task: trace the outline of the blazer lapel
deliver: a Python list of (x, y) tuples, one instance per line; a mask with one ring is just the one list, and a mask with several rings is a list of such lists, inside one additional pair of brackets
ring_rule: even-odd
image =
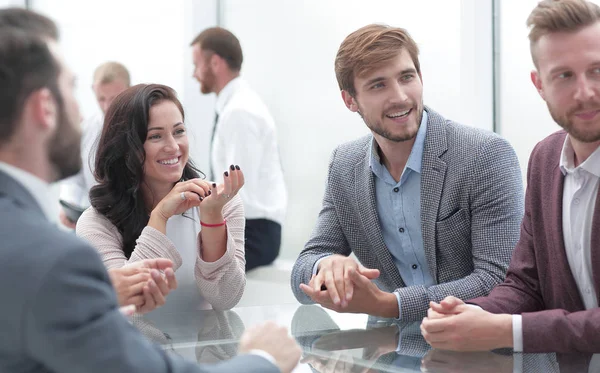
[[(553, 226), (557, 228), (553, 230), (552, 243), (555, 255), (549, 256), (554, 258), (554, 262), (549, 265), (559, 268), (554, 268), (558, 274), (563, 274), (561, 281), (562, 289), (554, 289), (554, 291), (559, 291), (566, 298), (568, 298), (568, 303), (574, 308), (571, 310), (580, 309), (584, 309), (583, 301), (579, 293), (578, 288), (571, 270), (569, 264), (564, 243), (563, 220), (563, 197), (564, 177), (557, 163), (552, 167), (551, 196), (554, 196), (554, 203), (551, 204), (551, 214), (550, 218), (553, 219)], [(592, 244), (595, 241), (592, 235)], [(593, 220), (596, 221), (596, 215)], [(597, 278), (595, 273), (594, 278)]]
[(445, 119), (435, 112), (427, 107), (424, 107), (428, 114), (427, 129), (422, 161), (421, 188), (421, 221), (423, 240), (423, 245), (430, 271), (435, 283), (438, 283), (436, 249), (436, 222), (447, 168), (447, 164), (439, 157), (447, 151), (447, 143), (445, 123)]
[(381, 271), (381, 275), (389, 277), (395, 288), (404, 287), (405, 285), (390, 253), (384, 242), (382, 233), (376, 208), (376, 204), (374, 176), (369, 166), (369, 146), (367, 146), (365, 152), (366, 156), (355, 168), (355, 198), (358, 204), (358, 208), (359, 220), (373, 251), (372, 254), (380, 264)]

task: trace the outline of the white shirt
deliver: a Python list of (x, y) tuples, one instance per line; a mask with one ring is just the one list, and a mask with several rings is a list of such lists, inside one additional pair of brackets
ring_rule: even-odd
[(55, 196), (51, 191), (49, 183), (30, 173), (21, 169), (6, 163), (0, 161), (0, 170), (4, 172), (21, 184), (33, 197), (42, 210), (47, 219), (52, 222), (56, 223), (58, 215), (57, 206), (49, 201), (55, 201)]
[[(563, 193), (563, 228), (564, 242), (567, 259), (586, 310), (598, 307), (598, 303), (593, 278), (591, 256), (591, 243), (592, 223), (600, 177), (600, 148), (596, 149), (583, 163), (576, 167), (574, 165), (575, 154), (569, 136), (567, 136), (562, 149), (559, 167), (564, 176)], [(514, 351), (523, 351), (522, 315), (513, 315), (513, 335)], [(594, 354), (590, 368), (597, 364), (598, 357)]]
[(277, 137), (275, 123), (266, 106), (260, 98), (242, 78), (238, 77), (229, 82), (217, 96), (216, 111), (219, 116), (215, 132), (212, 153), (210, 157), (211, 165), (215, 175), (216, 182), (223, 182), (223, 172), (229, 170), (230, 165), (239, 165), (244, 174), (245, 184), (239, 193), (243, 201), (246, 219), (267, 219), (282, 224), (285, 218), (287, 203), (287, 196), (277, 141)]
[(81, 154), (82, 166), (81, 171), (75, 175), (65, 179), (60, 184), (60, 199), (84, 208), (90, 207), (89, 193), (90, 189), (97, 184), (94, 175), (95, 156), (97, 145), (103, 126), (104, 116), (101, 112), (87, 119), (82, 125)]

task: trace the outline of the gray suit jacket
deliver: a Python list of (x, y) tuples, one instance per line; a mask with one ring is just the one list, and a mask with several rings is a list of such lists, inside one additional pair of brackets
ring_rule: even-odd
[(201, 367), (169, 356), (159, 347), (146, 340), (119, 312), (116, 297), (106, 270), (95, 250), (72, 234), (61, 231), (45, 219), (43, 212), (26, 189), (5, 173), (0, 172), (0, 262), (2, 266), (0, 273), (0, 293), (2, 297), (0, 312), (0, 372), (22, 373), (29, 372), (93, 373), (108, 372), (202, 372), (206, 373), (263, 372), (280, 372), (276, 367), (261, 357), (248, 355), (217, 365)]
[(492, 288), (503, 281), (513, 249), (519, 237), (519, 230), (523, 212), (523, 188), (520, 168), (515, 152), (507, 142), (495, 134), (455, 123), (426, 107), (428, 120), (421, 175), (421, 221), (424, 249), (429, 267), (436, 285), (427, 288), (423, 286), (406, 286), (384, 242), (376, 209), (374, 176), (369, 166), (371, 135), (342, 145), (335, 149), (330, 162), (328, 179), (321, 211), (311, 237), (294, 265), (291, 280), (292, 288), (297, 299), (306, 304), (312, 302), (299, 288), (300, 283), (309, 283), (315, 262), (321, 258), (333, 254), (350, 255), (351, 251), (365, 267), (380, 269), (381, 277), (375, 282), (384, 291), (399, 291), (401, 303), (400, 315), (405, 321), (419, 320), (426, 316), (429, 300), (438, 302), (449, 294), (465, 299), (488, 294)]

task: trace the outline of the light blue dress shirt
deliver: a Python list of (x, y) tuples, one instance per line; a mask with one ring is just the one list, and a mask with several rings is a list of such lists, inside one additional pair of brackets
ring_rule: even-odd
[[(375, 177), (376, 207), (384, 241), (406, 286), (412, 286), (417, 285), (430, 286), (435, 284), (427, 264), (423, 243), (421, 224), (421, 205), (420, 201), (421, 169), (427, 126), (427, 113), (423, 110), (423, 117), (411, 152), (399, 182), (396, 182), (381, 161), (378, 151), (378, 146), (374, 139), (371, 145), (370, 167)], [(400, 310), (400, 296), (396, 293)]]

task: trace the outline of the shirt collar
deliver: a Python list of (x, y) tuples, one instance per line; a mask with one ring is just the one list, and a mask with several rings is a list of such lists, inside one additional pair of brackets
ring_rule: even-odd
[(567, 135), (563, 144), (559, 164), (561, 171), (564, 175), (575, 172), (578, 169), (582, 169), (597, 177), (600, 177), (600, 147), (595, 150), (583, 163), (576, 167), (574, 165), (575, 153), (571, 141), (570, 135)]
[(50, 186), (47, 182), (28, 172), (4, 162), (0, 162), (0, 170), (4, 172), (10, 176), (23, 186), (33, 197), (44, 213), (47, 219), (52, 222), (57, 222), (58, 212), (56, 206), (52, 202), (56, 201), (56, 198), (51, 191)]
[(238, 76), (227, 83), (225, 86), (217, 96), (217, 99), (215, 109), (217, 114), (220, 115), (223, 111), (226, 105), (230, 99), (237, 90), (244, 85), (244, 80), (239, 76)]
[[(424, 149), (427, 127), (428, 115), (424, 109), (420, 126), (415, 139), (409, 158), (405, 167), (410, 169), (421, 174), (422, 164), (422, 158)], [(383, 166), (379, 154), (379, 147), (374, 137), (372, 139), (369, 152), (370, 156), (369, 165), (372, 171), (379, 177), (382, 176), (378, 174)]]

